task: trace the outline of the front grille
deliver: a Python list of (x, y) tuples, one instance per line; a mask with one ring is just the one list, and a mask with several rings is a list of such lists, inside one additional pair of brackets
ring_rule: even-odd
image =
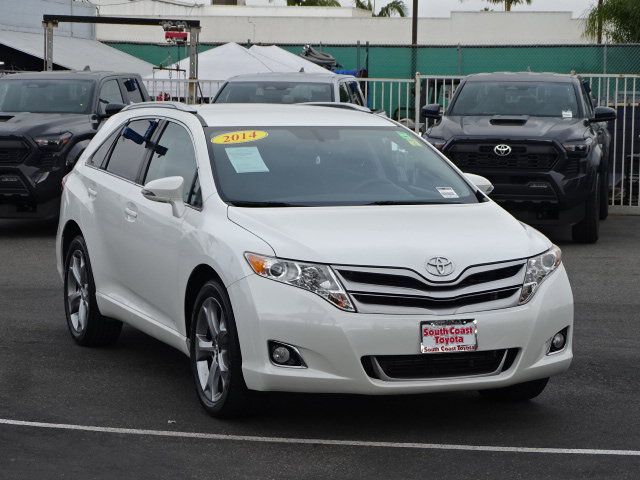
[(466, 171), (497, 170), (526, 170), (547, 171), (553, 169), (559, 158), (559, 154), (552, 144), (516, 144), (508, 142), (503, 142), (510, 146), (512, 150), (508, 156), (498, 156), (493, 149), (502, 142), (480, 143), (457, 142), (450, 146), (445, 153), (458, 167)]
[(511, 307), (515, 304), (524, 279), (524, 259), (497, 264), (470, 266), (455, 278), (445, 281), (428, 279), (410, 269), (375, 267), (334, 266), (334, 269), (356, 305), (358, 312), (365, 313), (448, 314), (469, 312)]
[(500, 349), (499, 350), (453, 353), (406, 355), (367, 356), (362, 358), (363, 367), (369, 376), (383, 380), (424, 379), (459, 377), (485, 375), (506, 371), (514, 362), (518, 349)]
[(21, 140), (9, 139), (0, 139), (0, 165), (16, 165), (23, 162), (29, 154), (30, 150), (27, 144)]

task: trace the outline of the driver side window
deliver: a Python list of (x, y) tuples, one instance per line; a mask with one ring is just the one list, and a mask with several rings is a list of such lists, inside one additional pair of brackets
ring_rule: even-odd
[(99, 112), (104, 115), (106, 106), (110, 103), (117, 103), (122, 104), (124, 103), (121, 91), (117, 80), (113, 79), (104, 82), (100, 90), (99, 101)]

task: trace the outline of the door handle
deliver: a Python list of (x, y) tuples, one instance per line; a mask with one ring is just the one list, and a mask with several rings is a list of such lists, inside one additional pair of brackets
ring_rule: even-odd
[(129, 221), (132, 221), (137, 218), (137, 211), (129, 207), (126, 207), (125, 210), (125, 215)]
[(87, 187), (87, 190), (89, 197), (94, 198), (96, 197), (98, 192), (97, 191), (96, 189), (91, 187)]

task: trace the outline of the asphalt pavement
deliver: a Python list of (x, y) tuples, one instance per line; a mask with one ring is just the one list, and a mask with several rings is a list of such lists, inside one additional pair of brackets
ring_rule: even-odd
[(565, 232), (547, 232), (562, 247), (576, 302), (575, 359), (569, 372), (553, 379), (539, 399), (525, 404), (497, 404), (483, 399), (473, 392), (395, 397), (273, 394), (266, 396), (263, 411), (242, 420), (223, 421), (210, 418), (200, 408), (193, 387), (186, 356), (131, 328), (125, 328), (116, 346), (97, 350), (74, 345), (65, 325), (61, 282), (55, 269), (54, 246), (55, 227), (19, 222), (0, 222), (0, 479), (240, 478), (263, 479), (557, 479), (640, 479), (640, 217), (613, 216), (602, 224), (601, 239), (597, 245), (576, 245), (567, 241)]

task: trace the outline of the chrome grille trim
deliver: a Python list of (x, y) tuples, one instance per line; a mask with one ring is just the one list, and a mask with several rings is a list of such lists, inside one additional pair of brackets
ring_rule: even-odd
[(407, 314), (451, 314), (507, 308), (515, 305), (524, 279), (526, 261), (522, 259), (503, 263), (471, 266), (465, 270), (456, 278), (448, 282), (431, 280), (410, 269), (398, 268), (344, 266), (337, 265), (332, 267), (355, 303), (358, 312), (363, 313)]

